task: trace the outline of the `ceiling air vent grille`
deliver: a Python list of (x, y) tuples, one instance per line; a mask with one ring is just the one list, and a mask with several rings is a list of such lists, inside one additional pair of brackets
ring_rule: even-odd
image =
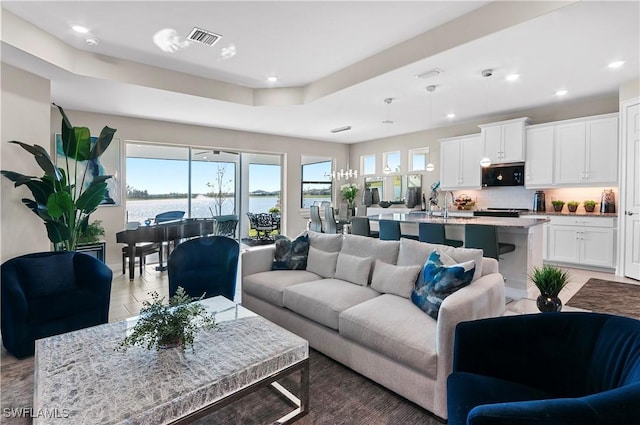
[(187, 38), (188, 40), (197, 42), (205, 45), (212, 46), (219, 40), (222, 36), (209, 31), (194, 27), (193, 29)]

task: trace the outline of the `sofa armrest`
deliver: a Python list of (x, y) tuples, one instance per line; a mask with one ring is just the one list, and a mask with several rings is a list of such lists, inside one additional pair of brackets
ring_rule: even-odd
[(245, 251), (241, 254), (241, 277), (243, 278), (250, 275), (271, 270), (275, 252), (275, 246), (271, 245), (272, 246), (261, 247)]
[(456, 326), (461, 322), (499, 316), (505, 312), (505, 288), (503, 276), (498, 273), (492, 273), (483, 276), (444, 299), (439, 311), (436, 330), (437, 370), (437, 384), (439, 388), (435, 392), (436, 399), (441, 398), (440, 402), (446, 406), (446, 379), (452, 370), (454, 345), (454, 338)]
[(499, 264), (497, 260), (492, 258), (484, 257), (482, 259), (482, 276), (494, 273), (499, 273)]

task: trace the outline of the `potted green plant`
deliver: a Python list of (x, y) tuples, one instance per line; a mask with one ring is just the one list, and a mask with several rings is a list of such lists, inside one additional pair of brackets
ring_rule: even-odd
[(352, 183), (348, 183), (341, 186), (340, 190), (343, 197), (348, 203), (348, 207), (351, 211), (354, 207), (354, 201), (356, 197), (359, 190), (359, 185)]
[(87, 226), (78, 239), (78, 244), (89, 244), (93, 243), (98, 242), (105, 236), (105, 229), (101, 226), (102, 220), (95, 220)]
[(210, 329), (215, 327), (215, 318), (213, 314), (208, 313), (205, 307), (199, 302), (204, 296), (197, 298), (190, 297), (182, 287), (178, 287), (175, 295), (170, 298), (168, 304), (164, 303), (164, 297), (160, 298), (157, 292), (151, 292), (152, 302), (144, 301), (140, 313), (139, 318), (132, 331), (120, 344), (117, 349), (124, 352), (129, 346), (140, 345), (150, 350), (155, 348), (157, 350), (178, 347), (183, 351), (188, 347), (193, 347), (196, 331), (201, 328)]
[(566, 286), (569, 281), (569, 277), (568, 272), (554, 266), (548, 265), (544, 265), (541, 267), (534, 267), (529, 275), (529, 277), (539, 290), (540, 294), (536, 301), (537, 307), (541, 312), (560, 311), (562, 307), (562, 302), (558, 296), (561, 290)]
[(564, 201), (560, 200), (554, 200), (552, 201), (552, 205), (553, 207), (555, 212), (561, 212), (564, 206)]
[[(65, 113), (63, 108), (54, 104), (59, 110), (62, 116), (62, 150), (65, 156), (64, 169), (55, 165), (47, 151), (40, 145), (31, 145), (17, 141), (9, 141), (18, 145), (31, 154), (45, 173), (42, 177), (27, 176), (17, 172), (2, 170), (1, 174), (13, 182), (15, 187), (25, 185), (31, 192), (33, 199), (22, 198), (23, 203), (44, 221), (48, 237), (56, 249), (75, 250), (81, 236), (88, 226), (90, 215), (105, 198), (107, 191), (106, 180), (112, 177), (107, 175), (87, 175), (90, 167), (78, 167), (78, 163), (85, 161), (94, 162), (102, 155), (109, 146), (116, 130), (105, 126), (96, 140), (92, 143), (89, 129), (85, 127), (73, 127)], [(73, 165), (68, 159), (74, 160)], [(79, 168), (85, 170), (79, 173)]]
[(591, 200), (585, 200), (583, 203), (583, 205), (585, 209), (586, 212), (593, 212), (597, 203), (595, 201)]
[(567, 205), (570, 213), (571, 212), (576, 212), (578, 205), (579, 207), (579, 202), (575, 201), (571, 201), (567, 203)]

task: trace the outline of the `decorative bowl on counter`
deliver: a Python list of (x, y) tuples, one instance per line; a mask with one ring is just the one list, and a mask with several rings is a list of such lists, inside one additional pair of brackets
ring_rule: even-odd
[(378, 205), (383, 208), (388, 208), (391, 204), (391, 202), (387, 201), (380, 201)]
[(455, 198), (454, 202), (454, 206), (459, 210), (472, 210), (475, 206), (475, 201), (472, 200), (472, 198), (465, 194), (463, 194)]

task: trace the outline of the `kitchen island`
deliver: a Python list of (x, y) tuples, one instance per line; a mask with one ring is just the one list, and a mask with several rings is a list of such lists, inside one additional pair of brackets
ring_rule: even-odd
[(378, 229), (377, 220), (392, 220), (401, 222), (401, 230), (403, 234), (418, 235), (418, 226), (420, 222), (439, 223), (446, 225), (447, 238), (460, 240), (464, 241), (464, 225), (469, 224), (483, 224), (497, 227), (499, 240), (503, 242), (516, 245), (515, 251), (501, 255), (499, 262), (500, 273), (505, 277), (505, 296), (516, 299), (537, 297), (537, 289), (527, 277), (533, 267), (541, 267), (543, 260), (543, 223), (550, 221), (545, 218), (513, 218), (462, 216), (451, 216), (447, 218), (440, 216), (431, 216), (423, 212), (399, 213), (390, 212), (385, 214), (368, 216), (372, 224), (372, 229)]

